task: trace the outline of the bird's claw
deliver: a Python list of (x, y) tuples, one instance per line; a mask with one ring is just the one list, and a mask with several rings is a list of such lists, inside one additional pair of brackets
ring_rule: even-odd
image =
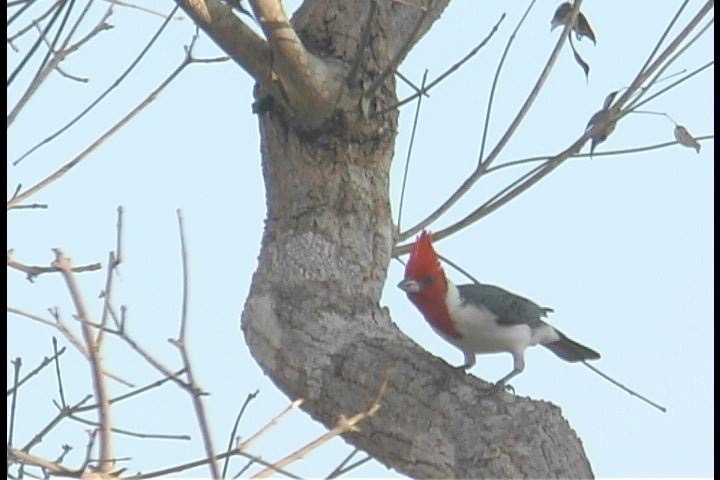
[(491, 387), (485, 390), (485, 394), (481, 397), (487, 397), (492, 396), (496, 394), (501, 391), (506, 391), (511, 394), (515, 396), (515, 389), (512, 385), (500, 383), (496, 383)]

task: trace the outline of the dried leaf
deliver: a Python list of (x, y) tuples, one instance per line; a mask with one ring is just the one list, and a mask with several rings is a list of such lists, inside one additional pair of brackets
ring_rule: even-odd
[(591, 158), (597, 145), (605, 141), (614, 130), (616, 125), (616, 120), (612, 118), (609, 109), (603, 108), (594, 114), (590, 119), (586, 127), (586, 132), (590, 131), (591, 145), (590, 152)]
[[(572, 27), (572, 31), (574, 31), (578, 40), (582, 40), (583, 37), (588, 37), (596, 45), (596, 37), (586, 17), (582, 12), (578, 12), (574, 25)], [(557, 8), (551, 21), (551, 31), (557, 27), (567, 25), (569, 21), (572, 10), (572, 6), (569, 2), (565, 2)]]
[(676, 125), (674, 132), (675, 139), (682, 145), (691, 148), (695, 149), (697, 153), (700, 153), (701, 146), (697, 140), (691, 135), (685, 127), (680, 125)]
[(584, 72), (587, 80), (589, 79), (589, 72), (590, 68), (588, 64), (582, 58), (574, 48), (573, 47), (573, 52), (576, 62), (580, 65)]
[(557, 8), (551, 21), (551, 31), (557, 27), (568, 23), (572, 9), (572, 5), (568, 2), (565, 2)]
[(614, 91), (607, 95), (607, 96), (604, 101), (603, 105), (603, 109), (608, 109), (612, 103), (619, 92), (620, 91)]
[(583, 37), (587, 37), (592, 41), (595, 46), (596, 40), (594, 33), (589, 24), (586, 18), (582, 12), (578, 12), (575, 25), (573, 27), (574, 32), (575, 30), (577, 40), (582, 40)]

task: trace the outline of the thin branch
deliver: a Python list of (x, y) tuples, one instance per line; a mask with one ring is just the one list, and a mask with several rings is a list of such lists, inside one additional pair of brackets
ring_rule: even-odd
[(329, 477), (327, 478), (337, 478), (355, 469), (373, 459), (370, 455), (366, 455), (365, 457), (345, 467), (338, 471), (335, 476)]
[(655, 46), (648, 57), (646, 61), (641, 68), (640, 73), (644, 71), (650, 63), (666, 38), (674, 25), (689, 2), (689, 0), (685, 0), (680, 6), (660, 37), (657, 42)]
[(267, 86), (271, 86), (271, 71), (272, 65), (270, 48), (267, 42), (239, 18), (232, 13), (232, 9), (227, 4), (220, 0), (174, 0), (212, 40), (253, 78), (260, 83)]
[(632, 396), (636, 397), (664, 413), (668, 410), (666, 408), (654, 402), (632, 390), (607, 375), (595, 367), (585, 361), (581, 361), (584, 365), (614, 385), (620, 388)]
[(338, 477), (339, 473), (352, 458), (359, 452), (359, 448), (354, 448), (336, 468), (326, 477), (326, 480), (332, 479)]
[[(60, 318), (56, 311), (49, 310), (55, 319), (55, 323), (44, 318), (7, 305), (6, 312), (18, 315), (51, 327), (59, 331), (85, 358), (89, 358), (86, 350), (81, 341), (71, 332)], [(102, 370), (104, 375), (128, 387), (134, 388), (134, 384), (106, 370)]]
[(169, 20), (177, 20), (175, 21), (185, 20), (185, 17), (178, 15), (174, 15), (177, 9), (177, 5), (170, 14), (164, 14), (161, 12), (139, 5), (127, 2), (120, 0), (103, 0), (109, 3), (123, 7), (134, 9)]
[(641, 87), (664, 63), (697, 26), (705, 15), (707, 15), (714, 6), (714, 1), (708, 0), (705, 4), (668, 46), (664, 50), (651, 65), (637, 75), (626, 90), (615, 102), (612, 107), (615, 112), (619, 112), (622, 108), (636, 93)]
[[(112, 405), (146, 392), (152, 389), (157, 388), (171, 380), (172, 380), (172, 377), (165, 377), (163, 378), (144, 386), (127, 393), (120, 395), (109, 400), (109, 404)], [(88, 405), (74, 409), (74, 413), (80, 413), (87, 411), (96, 410), (99, 406), (98, 404)], [(182, 368), (172, 375), (178, 376), (184, 373), (186, 369)]]
[[(17, 261), (12, 258), (13, 250), (8, 250), (7, 255), (7, 265), (9, 267), (22, 272), (26, 274), (29, 281), (33, 282), (36, 277), (45, 273), (57, 273), (62, 271), (59, 268), (51, 266), (47, 267), (45, 266), (27, 265)], [(72, 271), (78, 273), (101, 270), (102, 266), (99, 262), (82, 266), (73, 267)]]
[(80, 478), (82, 472), (70, 470), (58, 464), (36, 456), (29, 453), (23, 450), (12, 447), (8, 444), (7, 451), (8, 461), (15, 461), (22, 464), (31, 465), (39, 467), (48, 473), (59, 476), (70, 478)]
[[(28, 85), (18, 101), (7, 116), (7, 126), (11, 125), (28, 102), (53, 71), (71, 52), (69, 49), (67, 52), (55, 52), (55, 46), (71, 12), (74, 0), (67, 2), (63, 2), (63, 5), (68, 4), (70, 5), (55, 37), (51, 43), (48, 43), (48, 51), (44, 59), (40, 64), (38, 71)], [(102, 31), (107, 29), (107, 25), (103, 18), (90, 35), (93, 36)], [(46, 29), (40, 32), (38, 41), (47, 42), (46, 36), (49, 29)], [(58, 11), (62, 11), (62, 6)]]
[(210, 472), (213, 479), (221, 478), (219, 469), (215, 460), (215, 453), (210, 428), (202, 398), (202, 393), (195, 380), (187, 348), (187, 323), (189, 296), (189, 278), (188, 255), (182, 213), (180, 209), (176, 210), (180, 239), (182, 272), (182, 301), (179, 337), (174, 343), (180, 351), (188, 382), (187, 390), (190, 394), (202, 437)]
[(18, 388), (49, 365), (55, 360), (55, 358), (65, 353), (67, 347), (64, 347), (59, 350), (51, 357), (44, 357), (38, 366), (32, 370), (17, 382), (14, 386), (7, 390), (7, 397), (14, 393), (15, 389)]
[(82, 471), (86, 471), (91, 461), (93, 448), (94, 448), (98, 430), (94, 429), (89, 431), (88, 432), (88, 441), (86, 445), (85, 454), (83, 462), (79, 470)]
[(475, 170), (448, 199), (433, 212), (417, 224), (399, 235), (400, 241), (410, 238), (436, 220), (448, 210), (465, 195), (502, 151), (519, 126), (539, 94), (553, 67), (561, 51), (581, 4), (583, 0), (577, 0), (574, 4), (570, 19), (564, 27), (546, 63), (535, 84), (516, 115), (494, 148)]
[(14, 368), (12, 394), (10, 416), (8, 430), (8, 438), (7, 442), (8, 446), (12, 445), (16, 414), (16, 404), (18, 391), (18, 387), (20, 386), (19, 378), (22, 361), (21, 357), (17, 357), (11, 362)]
[[(419, 118), (420, 109), (423, 96), (418, 96), (418, 99), (412, 126), (411, 135), (406, 158), (401, 189), (398, 212), (397, 227), (398, 231), (400, 231), (401, 225), (402, 212), (404, 203), (405, 191), (409, 169), (410, 161), (415, 138), (416, 130)], [(428, 71), (427, 68), (423, 75), (421, 83), (421, 90), (424, 89), (427, 77)]]
[[(495, 73), (488, 98), (488, 103), (486, 109), (486, 113), (483, 125), (483, 129), (480, 146), (480, 152), (478, 158), (478, 168), (482, 164), (484, 155), (489, 128), (492, 110), (499, 77), (512, 45), (520, 29), (524, 23), (535, 3), (535, 0), (532, 0), (529, 4), (508, 40), (497, 67)], [(571, 36), (567, 38), (571, 39)]]
[[(110, 428), (113, 433), (121, 434), (127, 436), (146, 439), (173, 440), (191, 441), (191, 436), (184, 434), (157, 434), (137, 432), (113, 427)], [(100, 427), (99, 423), (78, 417), (71, 413), (68, 418), (83, 424), (95, 427)]]
[[(233, 426), (229, 440), (227, 451), (229, 452), (233, 450), (233, 445), (236, 441), (236, 435), (239, 423), (247, 407), (252, 400), (256, 398), (259, 393), (257, 389), (254, 393), (248, 394), (240, 409)], [(226, 478), (229, 462), (230, 457), (226, 457), (223, 467), (222, 474), (222, 478)]]
[[(618, 150), (595, 152), (592, 154), (592, 158), (608, 156), (617, 156), (650, 151), (674, 146), (681, 144), (676, 140), (666, 142), (638, 147), (626, 148)], [(549, 155), (523, 158), (502, 163), (489, 168), (486, 172), (488, 174), (505, 168), (522, 165), (529, 163), (549, 160), (554, 157)], [(575, 154), (570, 156), (567, 160), (591, 158), (591, 154)], [(698, 141), (714, 139), (714, 134), (710, 134), (696, 137)]]
[(714, 60), (712, 60), (663, 88), (639, 102), (634, 104), (630, 107), (622, 112), (622, 115), (632, 113), (646, 104), (674, 88), (710, 67), (714, 65)]
[(498, 30), (500, 25), (507, 15), (503, 13), (498, 21), (486, 37), (467, 54), (461, 59), (450, 67), (435, 79), (430, 82), (424, 89), (402, 100), (395, 104), (376, 113), (376, 116), (396, 109), (414, 100), (420, 95), (426, 95), (434, 87), (440, 83), (457, 70), (479, 52), (489, 41)]
[[(183, 471), (202, 466), (208, 463), (208, 458), (192, 461), (184, 464), (176, 465), (158, 470), (144, 473), (133, 476), (122, 477), (126, 480), (139, 480), (159, 477), (164, 478), (171, 474)], [(225, 452), (217, 455), (213, 460), (219, 461), (231, 456), (240, 456), (248, 459), (255, 463), (268, 467), (273, 465), (257, 456), (236, 450), (230, 452)], [(296, 480), (301, 480), (301, 477), (297, 476), (286, 470), (278, 468), (276, 472)]]
[(99, 405), (98, 412), (100, 427), (99, 435), (100, 449), (99, 470), (104, 473), (111, 472), (113, 465), (112, 460), (111, 427), (109, 399), (103, 374), (102, 359), (93, 329), (86, 322), (90, 322), (90, 317), (85, 307), (84, 302), (74, 276), (70, 259), (64, 256), (59, 249), (54, 249), (56, 257), (54, 265), (60, 268), (76, 310), (77, 318), (82, 321), (81, 328), (89, 358), (92, 375), (92, 381), (96, 399)]
[[(64, 6), (68, 4), (68, 2), (58, 0), (51, 8), (55, 12), (49, 22), (45, 27), (42, 35), (38, 37), (13, 72), (8, 76), (7, 83), (7, 87), (9, 87), (17, 76), (24, 68), (28, 62), (34, 55), (38, 48), (42, 43), (42, 37), (47, 34), (57, 20), (62, 11)], [(12, 17), (8, 22), (12, 21)], [(8, 124), (11, 123), (9, 120)]]
[(310, 442), (296, 451), (276, 462), (270, 467), (253, 476), (253, 478), (266, 478), (275, 473), (277, 468), (283, 468), (293, 462), (303, 457), (312, 451), (334, 438), (346, 432), (353, 431), (357, 429), (356, 425), (360, 422), (375, 414), (380, 407), (380, 401), (384, 395), (387, 387), (389, 376), (389, 372), (386, 370), (383, 375), (383, 379), (377, 395), (369, 407), (364, 411), (358, 413), (349, 418), (341, 417), (334, 428)]
[(711, 18), (693, 37), (689, 39), (685, 45), (677, 50), (657, 71), (653, 77), (639, 93), (628, 105), (627, 109), (631, 109), (635, 103), (639, 102), (642, 97), (647, 93), (651, 87), (662, 80), (664, 72), (679, 58), (683, 55), (685, 51), (693, 45), (696, 41), (700, 39), (705, 32), (714, 24), (714, 18)]
[(23, 451), (28, 452), (36, 445), (40, 443), (43, 439), (55, 426), (72, 412), (74, 408), (78, 408), (88, 401), (94, 396), (91, 395), (86, 395), (85, 397), (75, 404), (67, 408), (61, 409), (51, 421), (37, 433), (33, 437), (22, 449)]
[(14, 209), (47, 209), (49, 205), (45, 204), (33, 203), (34, 204), (16, 205), (14, 206), (7, 210)]
[(53, 335), (52, 340), (54, 354), (54, 358), (55, 370), (58, 388), (58, 391), (61, 403), (61, 407), (64, 409), (67, 408), (67, 404), (66, 399), (64, 394), (64, 390), (62, 381), (60, 364), (59, 357), (57, 340)]
[(294, 401), (280, 413), (247, 439), (238, 443), (236, 450), (241, 451), (245, 450), (255, 441), (272, 428), (280, 423), (281, 419), (285, 417), (287, 414), (296, 409), (303, 403), (303, 399), (298, 399)]
[(127, 114), (93, 142), (79, 154), (69, 162), (41, 181), (10, 199), (7, 203), (7, 207), (9, 208), (28, 198), (63, 176), (119, 130), (123, 127), (147, 106), (152, 103), (167, 86), (189, 65), (196, 62), (200, 63), (201, 60), (193, 59), (188, 51), (186, 56), (178, 67), (154, 90), (141, 102)]
[[(13, 166), (17, 165), (24, 159), (40, 148), (53, 140), (70, 128), (94, 108), (98, 104), (112, 91), (119, 86), (122, 81), (130, 74), (141, 60), (155, 43), (169, 22), (169, 20), (165, 20), (138, 55), (108, 88), (104, 91), (91, 103), (65, 125), (31, 148), (13, 162)], [(177, 4), (171, 12), (170, 17), (178, 10)]]

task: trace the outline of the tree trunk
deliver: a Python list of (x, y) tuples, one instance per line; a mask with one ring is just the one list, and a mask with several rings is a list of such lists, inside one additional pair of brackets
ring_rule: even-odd
[[(423, 350), (398, 330), (379, 301), (386, 278), (394, 232), (389, 201), (389, 172), (397, 129), (397, 114), (372, 115), (397, 101), (392, 74), (367, 102), (360, 96), (401, 48), (422, 12), (391, 1), (378, 2), (367, 47), (363, 50), (358, 82), (345, 89), (334, 110), (309, 128), (299, 110), (292, 111), (293, 97), (266, 102), (259, 116), (267, 207), (267, 217), (259, 259), (242, 317), (243, 331), (252, 355), (275, 384), (292, 399), (305, 398), (304, 409), (325, 426), (334, 426), (340, 417), (366, 409), (375, 398), (385, 370), (389, 369), (389, 383), (379, 411), (346, 439), (389, 467), (416, 478), (591, 477), (592, 472), (579, 439), (553, 404), (515, 397), (505, 393), (482, 398), (487, 383), (456, 370)], [(371, 1), (307, 1), (292, 23), (306, 48), (323, 61), (339, 65), (344, 73), (351, 70)], [(448, 2), (436, 2), (417, 36), (425, 32)]]

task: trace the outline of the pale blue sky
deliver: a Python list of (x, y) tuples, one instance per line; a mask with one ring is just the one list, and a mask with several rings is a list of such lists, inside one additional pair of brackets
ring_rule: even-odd
[[(713, 141), (704, 141), (700, 153), (679, 146), (631, 155), (571, 160), (520, 198), (455, 236), (437, 243), (436, 248), (482, 281), (495, 284), (555, 309), (548, 322), (602, 354), (597, 367), (669, 409), (664, 415), (623, 392), (581, 366), (564, 363), (542, 348), (527, 351), (525, 372), (512, 382), (518, 394), (558, 404), (581, 440), (598, 477), (713, 476), (713, 157)], [(52, 247), (60, 247), (78, 263), (104, 262), (114, 245), (116, 207), (125, 207), (125, 253), (115, 297), (129, 308), (129, 331), (172, 367), (180, 365), (175, 350), (165, 340), (177, 334), (181, 294), (180, 260), (175, 208), (183, 209), (191, 257), (190, 347), (200, 385), (212, 394), (206, 399), (217, 449), (225, 448), (236, 413), (248, 393), (261, 390), (240, 424), (240, 435), (249, 436), (290, 402), (262, 373), (249, 354), (239, 328), (239, 317), (256, 263), (265, 210), (256, 118), (250, 113), (252, 83), (239, 67), (226, 63), (190, 66), (147, 110), (68, 175), (30, 200), (51, 205), (48, 210), (10, 212), (8, 242), (18, 260), (31, 264), (50, 263)], [(423, 104), (403, 211), (404, 228), (424, 217), (460, 184), (475, 165), (490, 81), (507, 39), (526, 3), (455, 0), (401, 67), (403, 74), (419, 82), (426, 67), (432, 79), (486, 36), (504, 10), (508, 15), (494, 39), (465, 68), (437, 87)], [(586, 1), (582, 9), (596, 32), (597, 47), (585, 40), (576, 45), (591, 67), (588, 83), (566, 47), (541, 97), (498, 162), (558, 152), (578, 137), (607, 94), (629, 84), (681, 2)], [(8, 159), (12, 160), (71, 117), (123, 69), (159, 25), (159, 17), (119, 7), (109, 21), (115, 25), (64, 66), (71, 73), (92, 78), (86, 86), (54, 75), (9, 131)], [(68, 161), (157, 85), (181, 60), (194, 28), (188, 19), (173, 22), (157, 47), (107, 104), (64, 137), (9, 170), (8, 196), (19, 182), (27, 187)], [(117, 455), (133, 457), (132, 468), (145, 471), (204, 456), (188, 398), (165, 389), (112, 410), (118, 427), (138, 431), (192, 434), (194, 442), (140, 441), (117, 436)], [(524, 99), (560, 33), (548, 31), (556, 2), (538, 2), (517, 38), (500, 80), (489, 136), (491, 148)], [(648, 105), (646, 110), (665, 112), (695, 135), (713, 134), (713, 68)], [(463, 355), (434, 334), (395, 285), (402, 277), (402, 266), (392, 262), (383, 301), (400, 329), (433, 354), (459, 366)], [(44, 275), (30, 285), (19, 272), (9, 271), (8, 304), (46, 317), (46, 308), (58, 305), (69, 323), (72, 309), (60, 277)], [(630, 115), (597, 152), (671, 142), (673, 124), (661, 116)], [(20, 445), (56, 412), (50, 401), (57, 394), (50, 371), (22, 390), (17, 438)], [(253, 452), (273, 461), (325, 431), (299, 411), (259, 442)], [(48, 328), (10, 316), (8, 358), (22, 356), (27, 369), (52, 352)], [(512, 168), (490, 175), (432, 229), (437, 230), (462, 217), (521, 171)], [(324, 477), (351, 448), (339, 439), (288, 469), (300, 476)], [(67, 463), (81, 464), (86, 439), (83, 426), (69, 423), (37, 448), (37, 453), (56, 458), (63, 442), (76, 445)], [(158, 377), (124, 348), (110, 344), (107, 367), (142, 384)], [(70, 402), (90, 393), (87, 368), (74, 351), (63, 356), (65, 390)], [(403, 109), (392, 176), (392, 202), (396, 209), (414, 104)], [(667, 71), (692, 70), (714, 58), (711, 30)], [(491, 382), (510, 371), (510, 355), (479, 356), (472, 373)], [(103, 287), (104, 273), (83, 274), (81, 283), (89, 304)], [(358, 477), (398, 476), (372, 461), (352, 473)], [(219, 56), (215, 46), (202, 36), (197, 47), (198, 56)], [(691, 1), (683, 20), (696, 12), (703, 2)], [(144, 3), (169, 12), (172, 1)], [(466, 282), (460, 274), (447, 269), (454, 282)], [(10, 66), (19, 57), (8, 50)], [(19, 93), (10, 90), (11, 104)]]

